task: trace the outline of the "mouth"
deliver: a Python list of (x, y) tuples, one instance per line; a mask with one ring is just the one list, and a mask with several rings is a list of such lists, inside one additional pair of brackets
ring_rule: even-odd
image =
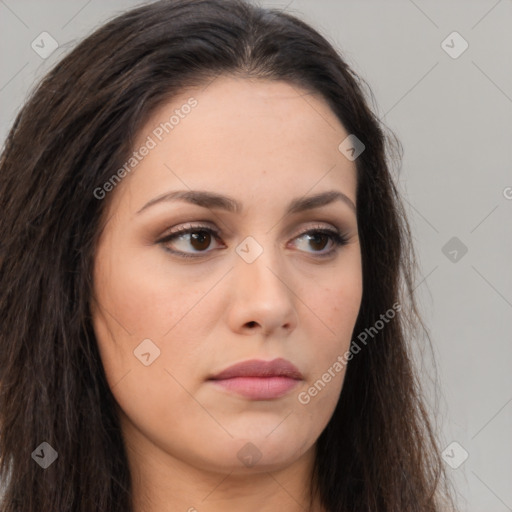
[(208, 379), (213, 385), (221, 388), (225, 391), (232, 393), (254, 400), (267, 400), (276, 399), (285, 396), (304, 379), (301, 373), (290, 361), (280, 358), (272, 361), (254, 360), (245, 361), (229, 367)]

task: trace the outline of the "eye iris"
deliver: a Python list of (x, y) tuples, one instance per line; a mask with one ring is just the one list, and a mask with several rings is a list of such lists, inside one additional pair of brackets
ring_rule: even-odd
[[(208, 232), (204, 231), (198, 231), (190, 234), (191, 238), (191, 245), (195, 248), (193, 249), (202, 250), (206, 249), (209, 247), (211, 240), (211, 236)], [(197, 247), (197, 241), (200, 244)], [(208, 242), (204, 245), (205, 240)]]
[[(325, 248), (326, 243), (324, 243), (328, 241), (328, 236), (324, 233), (317, 233), (313, 234), (309, 234), (309, 241), (313, 243), (313, 245), (317, 244), (318, 243), (322, 246), (320, 247), (313, 247), (319, 250), (321, 250)], [(324, 242), (322, 245), (322, 241)]]

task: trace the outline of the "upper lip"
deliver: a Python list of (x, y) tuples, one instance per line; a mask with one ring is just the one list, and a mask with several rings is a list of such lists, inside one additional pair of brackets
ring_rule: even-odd
[(304, 378), (296, 366), (287, 360), (282, 358), (278, 358), (271, 361), (257, 360), (249, 360), (230, 366), (219, 373), (210, 377), (210, 380), (219, 380), (240, 377), (271, 377), (282, 376), (300, 380)]

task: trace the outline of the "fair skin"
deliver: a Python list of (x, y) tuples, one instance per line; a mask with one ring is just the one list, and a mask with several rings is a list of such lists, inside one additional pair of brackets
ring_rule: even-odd
[[(158, 143), (113, 192), (95, 257), (94, 278), (93, 323), (107, 380), (119, 407), (121, 427), (133, 480), (135, 512), (197, 511), (294, 512), (306, 510), (317, 439), (331, 418), (343, 385), (344, 370), (338, 374), (306, 405), (298, 400), (299, 393), (309, 389), (349, 347), (362, 296), (362, 270), (356, 211), (356, 167), (337, 148), (348, 134), (323, 99), (282, 81), (252, 80), (222, 76), (206, 87), (185, 91), (157, 110), (140, 132), (135, 148), (139, 148), (156, 127), (192, 96), (199, 102), (161, 141), (152, 136)], [(250, 399), (213, 385), (207, 378), (233, 364), (251, 359), (270, 360), (277, 358), (289, 359), (304, 375), (293, 390), (276, 399)], [(201, 190), (229, 196), (241, 203), (242, 212), (231, 212), (215, 206), (205, 207), (183, 201), (159, 201), (139, 211), (151, 200), (175, 190)], [(334, 190), (346, 196), (317, 208), (284, 215), (291, 200)], [(133, 352), (147, 338), (160, 350), (160, 355), (146, 367)], [(311, 229), (337, 230), (346, 237), (346, 244), (338, 246), (330, 236), (303, 234)], [(165, 243), (158, 242), (181, 226), (203, 228)], [(253, 466), (241, 463), (240, 449), (261, 455)], [(259, 246), (263, 251), (249, 264), (236, 249), (240, 246), (253, 255)], [(169, 252), (165, 248), (196, 256), (188, 259)], [(204, 232), (205, 228), (218, 229), (219, 238)], [(243, 242), (250, 235), (258, 246)], [(316, 502), (314, 512), (323, 510)]]

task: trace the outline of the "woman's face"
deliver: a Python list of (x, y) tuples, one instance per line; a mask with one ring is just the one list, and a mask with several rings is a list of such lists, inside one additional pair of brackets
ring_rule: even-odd
[[(92, 305), (94, 327), (108, 382), (120, 408), (122, 427), (127, 444), (138, 454), (222, 472), (267, 471), (290, 465), (313, 453), (314, 444), (331, 417), (342, 389), (344, 370), (333, 372), (333, 366), (349, 347), (362, 296), (361, 256), (356, 215), (356, 167), (337, 147), (349, 135), (323, 100), (287, 83), (218, 77), (207, 88), (189, 90), (158, 110), (138, 135), (135, 159), (125, 167), (130, 170), (113, 190), (106, 225), (97, 248), (94, 273), (95, 295)], [(258, 367), (250, 367), (242, 377), (210, 380), (230, 366), (250, 360), (271, 361), (279, 358), (291, 362), (301, 374), (283, 376), (283, 366), (276, 365), (269, 375), (256, 377)], [(307, 391), (331, 368), (331, 376), (312, 394)], [(346, 238), (345, 245), (337, 245), (332, 232)], [(307, 201), (312, 197), (326, 193), (328, 201)]]

